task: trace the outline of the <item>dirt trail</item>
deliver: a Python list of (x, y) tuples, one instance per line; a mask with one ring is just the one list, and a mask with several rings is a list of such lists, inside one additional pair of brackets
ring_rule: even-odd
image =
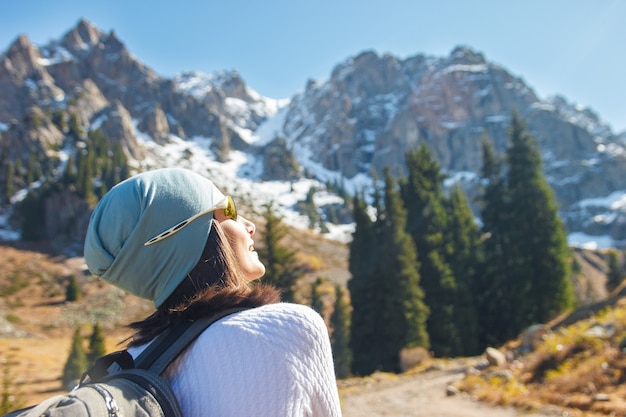
[(408, 417), (412, 416), (429, 417), (516, 417), (520, 416), (529, 417), (553, 417), (560, 414), (535, 413), (531, 414), (510, 408), (490, 406), (473, 400), (465, 395), (459, 394), (450, 396), (446, 396), (446, 388), (450, 382), (462, 378), (464, 369), (460, 367), (452, 369), (429, 371), (424, 373), (412, 375), (403, 375), (387, 379), (375, 380), (368, 384), (356, 387), (342, 388), (341, 395), (343, 417)]

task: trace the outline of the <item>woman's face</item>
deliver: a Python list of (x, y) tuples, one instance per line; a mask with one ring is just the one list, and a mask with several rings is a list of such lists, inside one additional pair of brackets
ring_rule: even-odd
[(249, 220), (239, 215), (235, 221), (224, 214), (224, 210), (219, 209), (214, 212), (214, 218), (218, 221), (225, 235), (228, 239), (241, 269), (248, 281), (252, 281), (261, 278), (265, 272), (265, 267), (259, 259), (258, 254), (254, 249), (254, 242), (252, 238), (255, 232), (255, 225)]

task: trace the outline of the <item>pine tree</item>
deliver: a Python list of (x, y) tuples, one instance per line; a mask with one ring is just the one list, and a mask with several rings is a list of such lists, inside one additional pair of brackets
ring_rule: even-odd
[(72, 302), (76, 301), (80, 299), (81, 293), (79, 284), (75, 275), (72, 275), (70, 278), (66, 287), (66, 302)]
[(482, 250), (480, 230), (474, 219), (473, 213), (461, 188), (457, 185), (452, 190), (446, 202), (446, 206), (448, 213), (448, 224), (447, 239), (453, 249), (448, 255), (447, 261), (451, 268), (457, 284), (455, 311), (456, 317), (455, 321), (458, 325), (459, 335), (462, 341), (462, 355), (466, 356), (480, 354), (478, 331), (478, 309), (475, 294), (478, 289), (477, 278), (481, 274), (482, 258)]
[(35, 180), (35, 171), (36, 157), (35, 153), (31, 150), (29, 154), (27, 165), (26, 182), (28, 185), (32, 184)]
[(347, 378), (350, 374), (352, 355), (349, 345), (350, 335), (350, 319), (349, 302), (342, 286), (336, 284), (335, 291), (335, 299), (334, 308), (330, 320), (332, 331), (331, 342), (336, 376), (339, 378)]
[(574, 306), (575, 300), (573, 286), (570, 280), (570, 253), (567, 243), (565, 229), (558, 215), (558, 208), (552, 191), (543, 175), (541, 157), (535, 139), (528, 133), (524, 124), (515, 112), (512, 119), (510, 147), (507, 151), (508, 174), (507, 179), (511, 218), (515, 220), (511, 224), (511, 243), (514, 247), (514, 268), (511, 272), (520, 285), (516, 285), (522, 298), (519, 307), (520, 330), (531, 324), (545, 322), (561, 312)]
[(76, 327), (73, 334), (71, 344), (71, 349), (64, 367), (62, 377), (63, 386), (68, 387), (79, 379), (88, 366), (87, 356), (83, 347), (82, 340), (80, 333), (80, 329)]
[(69, 124), (68, 128), (69, 132), (68, 133), (75, 139), (80, 139), (85, 136), (85, 132), (79, 121), (78, 116), (75, 112), (71, 112), (69, 116)]
[(607, 276), (607, 282), (606, 286), (608, 291), (611, 292), (618, 287), (621, 282), (623, 278), (623, 269), (621, 260), (618, 252), (614, 250), (608, 251), (607, 258), (608, 269)]
[(92, 363), (97, 359), (105, 355), (106, 353), (105, 339), (100, 326), (97, 322), (93, 327), (92, 333), (89, 340), (89, 348), (88, 361)]
[(480, 319), (479, 338), (481, 346), (497, 345), (517, 335), (518, 327), (510, 325), (515, 321), (517, 302), (517, 289), (513, 282), (514, 277), (509, 273), (512, 261), (509, 227), (513, 221), (510, 216), (507, 190), (503, 172), (503, 160), (496, 152), (490, 139), (485, 134), (481, 141), (483, 163), (482, 168), (482, 181), (485, 185), (482, 198), (481, 217), (483, 225), (482, 231), (485, 238), (483, 246), (485, 256), (481, 274), (477, 275), (475, 295)]
[[(351, 368), (353, 373), (360, 375), (370, 374), (376, 368), (376, 353), (369, 347), (372, 343), (379, 342), (377, 328), (379, 322), (378, 313), (382, 300), (382, 293), (376, 286), (373, 268), (375, 264), (377, 245), (377, 238), (373, 222), (368, 212), (368, 208), (363, 195), (355, 195), (353, 202), (353, 216), (355, 223), (355, 228), (349, 248), (349, 269), (351, 277), (348, 283), (352, 306), (352, 315), (350, 327), (350, 349), (353, 355)], [(377, 201), (377, 190), (373, 199)]]
[(324, 316), (324, 306), (323, 299), (321, 291), (321, 288), (324, 283), (324, 279), (322, 277), (318, 277), (313, 284), (311, 290), (311, 307), (321, 315)]
[(51, 115), (51, 119), (55, 126), (62, 132), (66, 132), (67, 130), (67, 115), (65, 111), (61, 109), (55, 109)]
[(263, 281), (274, 285), (282, 291), (284, 300), (292, 302), (295, 297), (295, 284), (299, 278), (303, 275), (303, 268), (296, 258), (296, 252), (288, 247), (281, 244), (281, 240), (287, 235), (287, 229), (282, 221), (281, 217), (277, 215), (273, 207), (273, 204), (269, 203), (264, 205), (263, 217), (265, 221), (265, 229), (262, 239), (263, 245), (258, 250), (260, 258), (263, 259), (266, 268), (266, 272)]
[(12, 371), (13, 367), (15, 363), (9, 358), (0, 362), (2, 369), (2, 377), (0, 399), (0, 415), (4, 415), (14, 410), (22, 408), (25, 402), (23, 392), (20, 391), (15, 376)]
[(425, 143), (421, 143), (417, 150), (408, 151), (405, 158), (409, 176), (402, 184), (402, 195), (408, 215), (407, 230), (415, 243), (420, 265), (419, 274), (422, 278), (422, 287), (425, 293), (425, 300), (430, 310), (430, 316), (428, 322), (428, 332), (432, 349), (436, 356), (455, 356), (463, 352), (455, 310), (457, 285), (451, 269), (445, 261), (452, 250), (445, 238), (447, 224), (443, 193), (443, 178), (440, 166)]
[(5, 194), (7, 202), (12, 197), (15, 191), (14, 183), (15, 177), (14, 179), (15, 168), (13, 163), (9, 158), (5, 163), (5, 173), (6, 171), (5, 180)]
[[(406, 231), (407, 213), (389, 169), (385, 169), (385, 199), (384, 216), (378, 220), (384, 223), (383, 235), (378, 249), (379, 259), (384, 259), (390, 262), (376, 262), (383, 268), (379, 271), (381, 275), (388, 274), (387, 280), (392, 282), (390, 290), (386, 295), (387, 311), (394, 309), (396, 305), (400, 305), (400, 319), (398, 323), (402, 325), (397, 330), (399, 345), (394, 347), (396, 356), (402, 348), (411, 348), (419, 346), (427, 349), (431, 346), (426, 326), (429, 310), (424, 301), (425, 296), (420, 283), (420, 266), (414, 242)], [(389, 324), (389, 328), (396, 326)]]
[(107, 188), (111, 188), (118, 183), (128, 178), (130, 174), (129, 169), (128, 161), (123, 149), (122, 145), (118, 141), (115, 145), (113, 149), (112, 168), (113, 166), (113, 175), (107, 183)]
[(77, 176), (76, 171), (74, 154), (71, 152), (66, 163), (62, 179), (65, 185), (75, 184)]
[(429, 340), (426, 328), (428, 309), (424, 303), (424, 295), (420, 285), (419, 266), (414, 244), (406, 230), (406, 213), (394, 181), (386, 168), (383, 202), (377, 187), (374, 193), (374, 205), (377, 215), (375, 221), (370, 220), (365, 202), (358, 197), (354, 199), (355, 205), (354, 218), (357, 225), (350, 248), (350, 268), (352, 275), (349, 285), (353, 309), (350, 344), (353, 354), (352, 369), (354, 373), (364, 375), (379, 370), (399, 372), (399, 353), (402, 348), (420, 346), (428, 348)]
[(77, 153), (77, 162), (76, 187), (79, 195), (89, 201), (94, 201), (95, 197), (93, 183), (93, 170), (92, 159), (93, 155), (87, 148)]

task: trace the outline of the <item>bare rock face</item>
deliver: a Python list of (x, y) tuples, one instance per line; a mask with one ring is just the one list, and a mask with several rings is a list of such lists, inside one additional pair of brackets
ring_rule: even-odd
[[(444, 168), (452, 170), (475, 170), (480, 167), (480, 139), (484, 130), (492, 133), (498, 149), (504, 149), (507, 144), (505, 122), (509, 121), (512, 109), (526, 109), (538, 100), (531, 90), (500, 67), (487, 63), (482, 55), (465, 48), (457, 48), (448, 58), (440, 59), (418, 56), (402, 61), (390, 56), (379, 56), (372, 52), (367, 52), (338, 66), (327, 83), (316, 87), (310, 86), (301, 100), (293, 100), (285, 131), (293, 141), (309, 140), (327, 152), (315, 153), (326, 168), (343, 172), (348, 178), (373, 168), (380, 174), (385, 166), (392, 167), (398, 175), (402, 170), (405, 152), (416, 147), (420, 141), (426, 141), (433, 149)], [(314, 113), (314, 124), (323, 126), (321, 137), (308, 139), (310, 130), (291, 121), (304, 113)], [(306, 110), (299, 108), (305, 102)]]
[[(337, 171), (349, 178), (374, 171), (381, 177), (384, 168), (389, 167), (393, 175), (402, 176), (405, 170), (405, 153), (423, 142), (428, 144), (444, 170), (451, 175), (462, 174), (469, 177), (479, 174), (482, 164), (481, 140), (485, 134), (493, 141), (496, 151), (503, 154), (509, 145), (509, 127), (513, 112), (517, 112), (526, 123), (529, 131), (536, 139), (544, 162), (544, 173), (553, 189), (568, 229), (616, 236), (626, 232), (626, 216), (618, 210), (611, 214), (611, 220), (588, 222), (591, 213), (599, 220), (607, 206), (579, 206), (581, 200), (608, 196), (612, 193), (626, 189), (626, 148), (623, 138), (614, 135), (592, 110), (577, 108), (559, 96), (542, 102), (524, 81), (501, 67), (487, 61), (483, 55), (466, 47), (458, 47), (447, 57), (438, 58), (418, 55), (402, 60), (386, 55), (380, 56), (373, 52), (366, 52), (337, 65), (327, 83), (308, 82), (305, 92), (293, 97), (281, 133), (286, 139), (289, 147), (308, 149), (313, 160), (329, 170)], [(471, 181), (464, 184), (466, 194), (475, 195), (479, 190), (479, 182)]]
[(89, 79), (85, 79), (80, 87), (74, 88), (74, 95), (75, 99), (74, 104), (68, 106), (69, 110), (77, 114), (78, 119), (82, 126), (90, 126), (93, 118), (97, 114), (107, 107), (110, 103), (103, 95), (95, 83)]
[(145, 156), (145, 148), (140, 144), (135, 132), (131, 116), (124, 106), (119, 101), (115, 101), (112, 105), (107, 108), (100, 116), (104, 120), (100, 127), (104, 136), (108, 138), (113, 144), (120, 143), (124, 152), (128, 158), (141, 161)]
[(298, 163), (293, 154), (287, 149), (285, 139), (277, 139), (264, 148), (263, 159), (263, 164), (264, 168), (263, 173), (263, 179), (268, 181), (277, 180), (281, 181), (296, 180), (300, 177), (300, 171)]
[(4, 149), (8, 149), (11, 156), (16, 159), (27, 160), (32, 153), (40, 157), (45, 155), (50, 156), (54, 154), (54, 150), (60, 148), (64, 138), (63, 134), (42, 111), (37, 106), (26, 110), (27, 113), (21, 123), (12, 124), (8, 131), (4, 132), (0, 140), (0, 143)]
[(64, 98), (64, 92), (56, 86), (53, 79), (47, 72), (44, 66), (45, 61), (35, 46), (31, 44), (29, 40), (25, 35), (20, 35), (5, 54), (0, 57), (0, 97), (0, 121), (8, 122), (21, 120), (25, 115), (25, 109), (35, 106), (41, 106), (50, 105)]
[(163, 144), (167, 142), (170, 132), (170, 127), (167, 118), (159, 104), (149, 111), (147, 115), (139, 125), (138, 128), (142, 131), (148, 133), (156, 143)]

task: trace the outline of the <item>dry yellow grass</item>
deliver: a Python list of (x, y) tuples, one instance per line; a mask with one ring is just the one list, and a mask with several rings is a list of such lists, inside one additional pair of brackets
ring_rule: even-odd
[[(130, 320), (151, 311), (151, 306), (145, 302), (119, 292), (85, 275), (82, 259), (56, 257), (37, 250), (20, 249), (9, 246), (0, 246), (0, 292), (0, 321), (3, 325), (0, 335), (0, 359), (3, 369), (8, 371), (11, 381), (11, 391), (28, 404), (36, 403), (51, 395), (68, 391), (62, 385), (60, 377), (70, 350), (72, 332), (78, 326), (85, 338), (91, 334), (93, 324), (101, 320), (107, 346), (110, 351), (119, 349), (118, 343), (130, 334), (123, 326)], [(65, 287), (71, 275), (77, 275), (81, 283), (82, 297), (75, 303), (65, 303)], [(107, 313), (125, 312), (116, 317)], [(21, 282), (11, 287), (11, 282)]]
[(626, 344), (626, 306), (622, 298), (616, 305), (608, 307), (589, 318), (570, 325), (556, 328), (536, 346), (533, 352), (520, 356), (517, 350), (519, 343), (511, 342), (500, 350), (508, 350), (515, 359), (500, 367), (489, 367), (477, 372), (473, 372), (457, 383), (457, 388), (469, 393), (486, 402), (501, 405), (512, 405), (529, 409), (539, 409), (547, 404), (561, 408), (572, 416), (626, 415)]

